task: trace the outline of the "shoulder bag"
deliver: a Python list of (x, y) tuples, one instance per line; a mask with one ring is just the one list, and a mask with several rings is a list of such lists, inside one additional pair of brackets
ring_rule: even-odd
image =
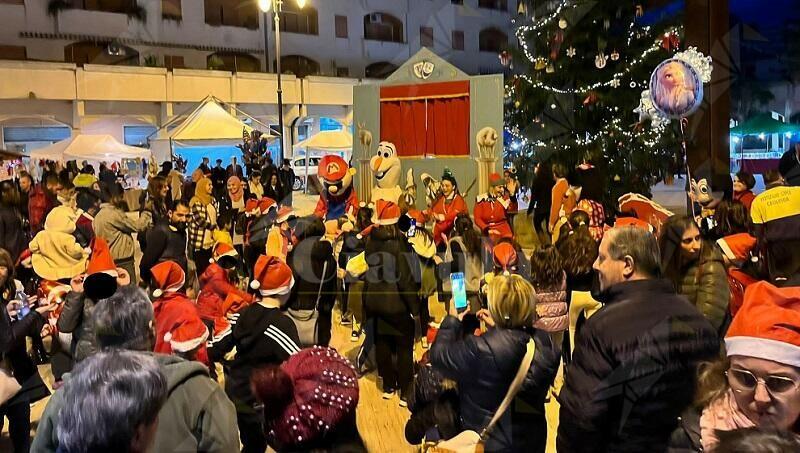
[(482, 453), (484, 450), (484, 443), (489, 433), (499, 420), (508, 408), (521, 387), (534, 358), (535, 350), (535, 344), (532, 337), (527, 345), (526, 353), (514, 378), (503, 400), (489, 423), (486, 427), (480, 434), (471, 430), (464, 431), (449, 440), (443, 441), (427, 450), (430, 453)]
[(318, 330), (319, 304), (321, 296), (321, 291), (324, 284), (327, 271), (328, 263), (326, 259), (323, 266), (323, 270), (314, 309), (293, 309), (289, 308), (287, 312), (289, 316), (295, 324), (297, 331), (301, 347), (307, 347), (315, 345), (318, 339)]

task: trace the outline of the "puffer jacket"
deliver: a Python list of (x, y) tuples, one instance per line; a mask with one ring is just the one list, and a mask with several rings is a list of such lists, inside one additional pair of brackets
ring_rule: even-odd
[(365, 285), (363, 290), (364, 306), (368, 317), (376, 316), (380, 319), (389, 320), (417, 315), (419, 306), (417, 299), (420, 286), (419, 266), (416, 262), (417, 256), (405, 237), (392, 238), (384, 227), (378, 227), (371, 232), (365, 247), (365, 257), (368, 267), (365, 277)]
[(566, 277), (565, 275), (559, 288), (555, 290), (548, 290), (536, 288), (536, 307), (537, 319), (534, 324), (534, 327), (552, 333), (562, 332), (568, 328), (569, 324), (566, 290)]
[(587, 321), (578, 333), (574, 352), (559, 399), (561, 406), (556, 450), (567, 452), (636, 452), (665, 451), (671, 434), (678, 424), (678, 417), (693, 402), (698, 364), (716, 359), (720, 346), (718, 336), (708, 321), (683, 297), (676, 294), (670, 281), (649, 279), (619, 283), (597, 295), (605, 305)]
[(680, 280), (676, 285), (677, 293), (684, 296), (703, 313), (715, 329), (719, 330), (725, 320), (730, 298), (730, 289), (728, 284), (727, 273), (722, 256), (716, 247), (707, 247), (700, 258), (685, 269)]
[(226, 298), (230, 295), (242, 299), (247, 305), (253, 301), (253, 296), (241, 290), (229, 282), (226, 271), (216, 263), (211, 263), (206, 269), (200, 278), (201, 291), (197, 299), (197, 305), (198, 313), (201, 319), (212, 321), (225, 316), (224, 309), (224, 303)]
[(97, 350), (94, 333), (93, 317), (92, 314), (96, 303), (87, 297), (82, 293), (71, 291), (65, 297), (64, 307), (57, 321), (57, 326), (60, 332), (67, 333), (72, 333), (72, 356), (75, 363), (79, 362), (89, 356), (94, 354)]
[[(463, 428), (480, 432), (487, 426), (503, 399), (516, 374), (524, 357), (531, 334), (521, 330), (493, 328), (480, 337), (463, 335), (461, 321), (449, 315), (442, 323), (430, 352), (430, 363), (445, 377), (457, 382)], [(546, 332), (536, 331), (533, 336), (536, 348), (533, 361), (522, 387), (514, 401), (489, 434), (485, 447), (485, 452), (545, 452), (547, 431), (544, 408), (545, 398), (557, 372), (560, 359), (560, 346), (554, 343)]]

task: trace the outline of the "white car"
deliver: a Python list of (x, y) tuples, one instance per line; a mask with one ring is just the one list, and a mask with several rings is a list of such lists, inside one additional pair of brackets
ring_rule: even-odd
[[(291, 165), (295, 175), (295, 179), (293, 185), (293, 190), (296, 191), (301, 190), (306, 184), (306, 165), (305, 156), (299, 156), (294, 158)], [(318, 174), (318, 167), (321, 157), (311, 157), (308, 164), (308, 175), (314, 176)]]

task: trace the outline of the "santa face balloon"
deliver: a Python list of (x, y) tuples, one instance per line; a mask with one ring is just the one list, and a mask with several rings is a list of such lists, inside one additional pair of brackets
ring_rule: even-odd
[(397, 186), (399, 184), (401, 173), (401, 164), (400, 160), (397, 156), (395, 145), (389, 142), (379, 142), (377, 153), (370, 159), (370, 166), (376, 181), (376, 185), (380, 188), (389, 188)]

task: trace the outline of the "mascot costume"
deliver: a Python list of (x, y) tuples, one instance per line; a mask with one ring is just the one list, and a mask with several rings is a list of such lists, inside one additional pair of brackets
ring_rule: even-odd
[(371, 202), (376, 204), (378, 200), (390, 201), (399, 205), (402, 210), (413, 208), (415, 202), (416, 188), (413, 182), (413, 171), (409, 169), (407, 176), (405, 191), (399, 186), (402, 173), (401, 163), (394, 144), (386, 141), (379, 143), (377, 153), (370, 160), (370, 166), (375, 179), (375, 186), (372, 190)]
[(350, 167), (344, 159), (335, 155), (325, 155), (319, 163), (318, 177), (322, 180), (323, 186), (314, 214), (324, 221), (337, 220), (345, 216), (353, 218), (359, 206), (356, 192), (353, 187), (353, 177), (356, 173), (356, 169)]

